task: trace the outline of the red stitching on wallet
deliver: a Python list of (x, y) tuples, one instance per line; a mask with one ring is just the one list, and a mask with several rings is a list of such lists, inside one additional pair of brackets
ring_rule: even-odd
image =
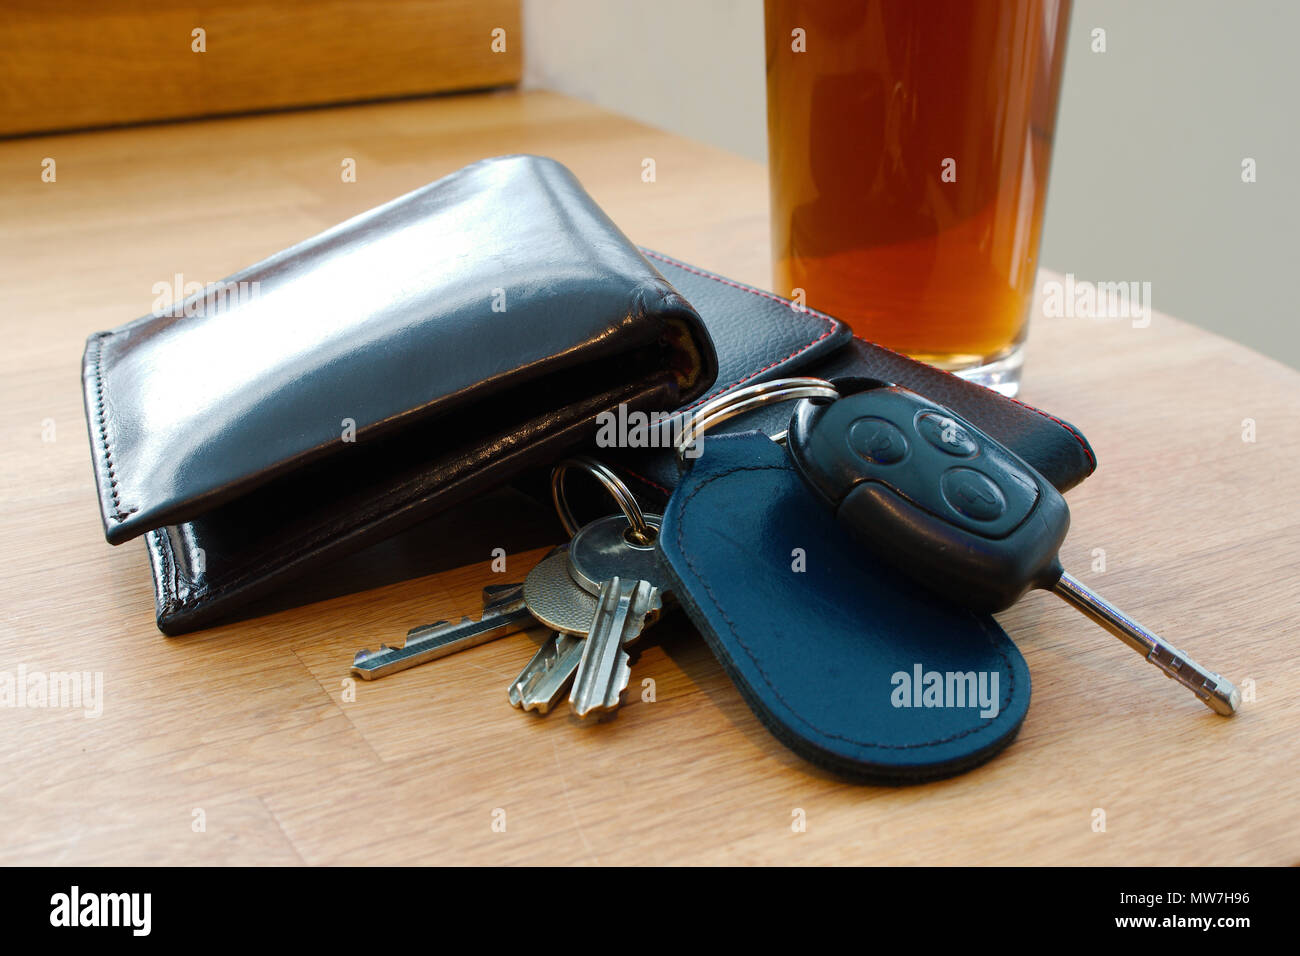
[[(1026, 409), (1036, 413), (1063, 428), (1078, 442), (1090, 464), (1090, 473), (1096, 469), (1096, 460), (1085, 439), (1071, 426), (1062, 420), (1036, 407), (1015, 398), (1007, 396), (1001, 396)], [(968, 381), (945, 369), (927, 365), (894, 350), (879, 344), (854, 335), (855, 339), (865, 344), (889, 353), (903, 360), (915, 365), (919, 365), (936, 370), (960, 381)]]
[[(827, 329), (821, 335), (797, 349), (786, 357), (775, 361), (709, 393), (678, 411), (687, 411), (753, 378), (794, 358), (813, 347), (834, 333), (837, 323), (833, 318), (817, 310), (805, 307), (804, 313), (812, 315), (826, 323)], [(653, 251), (642, 248), (642, 253), (647, 256), (673, 265), (693, 274), (719, 282), (728, 286), (769, 300), (787, 308), (791, 307), (791, 302), (776, 295), (753, 288)]]
[(642, 483), (655, 489), (661, 492), (666, 496), (672, 494), (670, 489), (640, 474), (627, 466), (620, 464), (618, 467), (624, 472), (630, 475)]
[[(684, 407), (681, 411), (688, 411), (712, 397), (719, 395), (797, 356), (831, 335), (835, 328), (836, 320), (824, 313), (810, 307), (805, 307), (806, 312), (826, 322), (829, 326), (826, 332), (785, 358), (771, 363), (711, 393)], [(791, 305), (790, 301), (774, 294), (753, 288), (648, 249), (641, 248), (641, 252), (648, 257), (669, 263), (688, 272), (767, 299), (787, 307)], [(1073, 426), (1041, 409), (1015, 398), (1009, 398), (1011, 402), (1037, 414), (1061, 427), (1076, 440), (1088, 460), (1090, 473), (1096, 469), (1096, 459), (1087, 442)], [(924, 364), (894, 350), (856, 335), (854, 339), (916, 365)], [(633, 475), (647, 484), (665, 491), (656, 484), (629, 470)], [(967, 381), (944, 369), (925, 365), (959, 380)]]
[(1052, 421), (1072, 435), (1083, 450), (1090, 464), (1090, 472), (1096, 469), (1096, 460), (1085, 439), (1069, 424), (1045, 411), (1013, 397), (1005, 396), (1009, 398), (1014, 403), (1032, 411)]

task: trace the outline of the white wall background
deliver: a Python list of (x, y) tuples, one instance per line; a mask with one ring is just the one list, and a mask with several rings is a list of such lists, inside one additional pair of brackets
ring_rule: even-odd
[[(1095, 281), (1150, 280), (1154, 307), (1240, 341), (1300, 368), (1300, 314), (1290, 282), (1299, 269), (1300, 167), (1300, 0), (1075, 0), (1041, 259), (1047, 267)], [(525, 0), (525, 83), (570, 94), (662, 128), (766, 162), (763, 14), (760, 0)], [(1090, 52), (1090, 32), (1096, 26), (1107, 30), (1107, 53)], [(1242, 158), (1257, 160), (1258, 182), (1241, 183)]]

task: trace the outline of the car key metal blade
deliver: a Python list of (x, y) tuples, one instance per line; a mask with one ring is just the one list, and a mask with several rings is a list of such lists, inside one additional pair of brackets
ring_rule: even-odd
[(513, 634), (536, 623), (523, 598), (522, 585), (517, 585), (512, 591), (497, 593), (477, 621), (466, 617), (457, 622), (444, 621), (410, 629), (404, 643), (397, 647), (382, 645), (378, 651), (363, 650), (358, 652), (351, 668), (352, 675), (373, 680)]
[(583, 651), (570, 696), (570, 709), (578, 717), (617, 709), (630, 680), (630, 661), (626, 646), (632, 644), (645, 628), (647, 615), (653, 614), (661, 606), (658, 589), (648, 582), (640, 581), (625, 589), (618, 577), (613, 577), (602, 585), (590, 631), (584, 641)]
[(1190, 690), (1205, 704), (1220, 715), (1231, 716), (1240, 705), (1240, 692), (1229, 680), (1207, 669), (1116, 608), (1068, 573), (1063, 573), (1051, 590), (1122, 641), (1171, 678)]
[(509, 687), (509, 699), (512, 705), (523, 710), (547, 714), (567, 691), (581, 660), (584, 644), (583, 638), (555, 632), (541, 647)]

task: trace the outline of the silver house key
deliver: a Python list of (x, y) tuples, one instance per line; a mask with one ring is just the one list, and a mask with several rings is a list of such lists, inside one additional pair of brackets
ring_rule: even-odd
[[(605, 582), (617, 575), (628, 589), (638, 580), (645, 580), (655, 587), (664, 600), (671, 596), (655, 544), (662, 521), (661, 515), (643, 513), (624, 483), (604, 466), (589, 458), (581, 457), (561, 461), (552, 472), (551, 487), (558, 514), (571, 539), (566, 550), (568, 571), (573, 581), (590, 595), (599, 595)], [(582, 527), (575, 524), (564, 494), (563, 481), (567, 469), (572, 466), (584, 468), (600, 479), (619, 502), (623, 513), (597, 519)]]
[(581, 637), (555, 632), (541, 647), (510, 686), (508, 694), (511, 704), (520, 709), (546, 714), (565, 696), (582, 656), (586, 641)]
[[(570, 696), (570, 711), (580, 718), (617, 709), (630, 680), (630, 647), (637, 641), (644, 629), (656, 620), (669, 593), (654, 543), (660, 529), (660, 516), (643, 514), (625, 485), (610, 471), (591, 459), (580, 458), (563, 461), (552, 472), (552, 495), (559, 515), (571, 537), (566, 566), (571, 579), (585, 591), (597, 597), (598, 604), (583, 647)], [(599, 519), (577, 529), (563, 493), (563, 480), (568, 466), (582, 467), (599, 479), (619, 503), (624, 513)]]
[(408, 633), (404, 643), (396, 647), (381, 645), (378, 651), (361, 650), (356, 654), (351, 669), (352, 674), (367, 680), (373, 680), (498, 639), (536, 625), (524, 599), (522, 584), (488, 587), (484, 592), (485, 605), (481, 617), (476, 620), (466, 617), (457, 622), (443, 621), (413, 628)]
[[(557, 632), (537, 653), (510, 685), (508, 692), (512, 705), (545, 714), (565, 695), (579, 670), (583, 658), (592, 653), (592, 635), (605, 633), (609, 628), (609, 614), (618, 612), (617, 602), (607, 608), (604, 617), (600, 612), (601, 589), (598, 585), (590, 589), (579, 583), (570, 552), (556, 554), (539, 563), (529, 574), (524, 585), (525, 600), (533, 616)], [(641, 609), (640, 602), (629, 604), (624, 616), (636, 633), (628, 633), (625, 643), (630, 645), (643, 628), (655, 621), (662, 606), (661, 590), (652, 582), (653, 597)], [(630, 676), (627, 651), (623, 650), (621, 656), (611, 651), (604, 657), (625, 663), (621, 684), (612, 696), (612, 704), (589, 707), (582, 703), (572, 709), (581, 716), (613, 709)], [(586, 528), (609, 523), (625, 529), (630, 527), (621, 514), (597, 520)], [(616, 650), (621, 646), (617, 641), (612, 647)], [(615, 678), (606, 677), (606, 685)], [(608, 692), (601, 700), (610, 700)]]
[(568, 548), (568, 568), (573, 580), (584, 590), (594, 595), (599, 594), (605, 581), (617, 576), (627, 583), (644, 579), (664, 592), (666, 584), (657, 551), (654, 545), (662, 519), (657, 514), (645, 514), (644, 518), (648, 532), (648, 541), (642, 543), (631, 534), (632, 529), (622, 515), (613, 515), (596, 520), (578, 530)]
[[(666, 595), (652, 542), (658, 532), (658, 515), (644, 516), (627, 487), (606, 467), (589, 459), (570, 459), (555, 468), (551, 482), (561, 518), (574, 540), (555, 549), (530, 571), (522, 585), (492, 585), (483, 590), (484, 612), (478, 620), (444, 621), (412, 629), (401, 646), (357, 653), (351, 672), (365, 679), (379, 678), (541, 624), (555, 631), (507, 688), (512, 706), (546, 714), (569, 692), (571, 709), (581, 716), (615, 710), (630, 679), (630, 656), (627, 649), (658, 616)], [(623, 514), (601, 518), (582, 528), (575, 527), (563, 496), (562, 476), (571, 464), (587, 469), (605, 485), (617, 499)], [(622, 586), (602, 587), (621, 574)], [(585, 673), (579, 690), (575, 678)]]
[(616, 575), (604, 583), (600, 590), (595, 618), (587, 635), (569, 699), (572, 712), (580, 718), (617, 709), (630, 680), (630, 658), (627, 648), (639, 638), (649, 619), (653, 621), (661, 606), (659, 590), (644, 579), (625, 583)]
[(582, 656), (586, 637), (596, 613), (596, 598), (576, 585), (569, 574), (566, 553), (557, 553), (545, 559), (532, 569), (524, 583), (524, 595), (532, 616), (556, 632), (542, 646), (508, 687), (508, 696), (512, 705), (523, 710), (546, 714), (566, 695)]
[[(643, 514), (630, 492), (619, 478), (595, 460), (581, 458), (562, 461), (552, 472), (552, 491), (558, 515), (572, 538), (565, 554), (556, 554), (537, 565), (525, 580), (524, 597), (534, 616), (558, 632), (542, 647), (509, 687), (509, 698), (516, 707), (547, 713), (575, 683), (570, 700), (572, 711), (581, 716), (615, 709), (630, 677), (630, 658), (625, 648), (658, 616), (664, 593), (653, 543), (659, 527), (659, 516)], [(563, 477), (570, 466), (581, 467), (598, 479), (615, 498), (623, 513), (600, 518), (578, 529), (563, 493)], [(619, 575), (629, 589), (640, 578), (647, 578), (654, 593), (648, 600), (639, 597), (620, 607), (616, 597), (602, 596), (601, 585), (605, 580)], [(588, 658), (589, 677), (580, 692), (574, 681)], [(605, 613), (598, 611), (598, 598), (605, 601)], [(604, 642), (598, 651), (594, 637)]]

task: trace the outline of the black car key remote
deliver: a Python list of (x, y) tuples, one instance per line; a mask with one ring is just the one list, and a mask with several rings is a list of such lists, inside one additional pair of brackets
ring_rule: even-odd
[(898, 385), (860, 380), (854, 386), (867, 388), (825, 405), (803, 400), (794, 414), (787, 437), (790, 454), (801, 474), (862, 542), (899, 569), (950, 602), (986, 613), (1011, 607), (1031, 587), (1053, 591), (1129, 645), (1168, 676), (1186, 686), (1218, 714), (1232, 715), (1241, 695), (1229, 681), (1204, 668), (1096, 595), (1062, 568), (1057, 555), (1069, 527), (1069, 508), (1057, 489), (1013, 452), (950, 410)]

